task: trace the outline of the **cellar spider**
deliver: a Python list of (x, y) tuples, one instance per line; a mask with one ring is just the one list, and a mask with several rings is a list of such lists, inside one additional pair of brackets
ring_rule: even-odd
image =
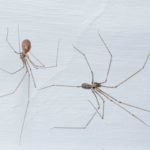
[[(107, 45), (102, 37), (100, 33), (98, 33), (99, 37), (105, 48), (109, 54), (110, 55), (110, 59), (108, 68), (105, 80), (102, 82), (95, 82), (94, 79), (94, 74), (91, 67), (89, 62), (85, 54), (80, 50), (77, 47), (73, 46), (76, 52), (77, 52), (84, 57), (84, 58), (91, 73), (91, 77), (92, 77), (91, 83), (83, 83), (80, 85), (58, 85), (52, 85), (41, 88), (38, 90), (41, 90), (52, 87), (59, 87), (76, 88), (80, 88), (88, 90), (90, 90), (90, 91), (93, 95), (94, 96), (97, 103), (97, 107), (95, 107), (91, 101), (89, 101), (92, 106), (95, 110), (95, 111), (85, 124), (84, 126), (78, 127), (55, 127), (53, 128), (62, 129), (86, 129), (92, 121), (96, 115), (97, 114), (102, 118), (100, 119), (104, 119), (105, 105), (105, 101), (107, 100), (111, 102), (119, 107), (133, 117), (142, 123), (147, 126), (149, 126), (148, 124), (136, 115), (123, 106), (125, 106), (137, 109), (142, 111), (149, 112), (150, 112), (150, 110), (145, 109), (128, 103), (126, 103), (115, 98), (110, 95), (103, 90), (101, 89), (104, 88), (117, 88), (126, 82), (141, 71), (143, 70), (150, 56), (150, 52), (148, 55), (142, 67), (134, 73), (127, 78), (116, 85), (114, 86), (108, 86), (104, 84), (108, 81), (107, 80), (109, 75), (112, 62), (112, 57), (113, 57)], [(100, 106), (100, 99), (102, 102), (102, 112), (100, 113), (99, 111), (101, 107)]]
[[(9, 96), (10, 95), (15, 94), (15, 93), (18, 89), (24, 80), (27, 75), (28, 75), (28, 100), (26, 105), (25, 112), (23, 118), (20, 134), (20, 142), (22, 137), (25, 122), (27, 114), (30, 101), (30, 81), (32, 80), (33, 83), (35, 88), (37, 87), (36, 83), (32, 70), (32, 68), (37, 69), (44, 69), (57, 67), (58, 58), (59, 46), (59, 40), (58, 43), (57, 49), (56, 60), (55, 65), (51, 66), (46, 66), (32, 53), (31, 52), (31, 41), (28, 39), (24, 39), (21, 44), (22, 44), (20, 47), (20, 38), (19, 25), (18, 27), (18, 39), (19, 51), (18, 53), (9, 41), (8, 38), (9, 33), (9, 29), (7, 27), (6, 41), (8, 45), (13, 51), (13, 52), (19, 56), (22, 62), (22, 67), (13, 72), (11, 72), (2, 68), (0, 68), (0, 70), (10, 75), (13, 75), (23, 70), (24, 68), (25, 72), (22, 77), (20, 81), (17, 85), (15, 89), (11, 92), (1, 95), (0, 96), (1, 97)], [(34, 59), (34, 61), (31, 60), (29, 55), (31, 55)], [(36, 62), (36, 63), (34, 62), (35, 60)], [(36, 64), (37, 63), (39, 64)]]

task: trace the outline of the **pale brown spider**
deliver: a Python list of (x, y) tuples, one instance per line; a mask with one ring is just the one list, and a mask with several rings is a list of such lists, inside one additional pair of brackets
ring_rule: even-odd
[[(27, 39), (23, 40), (21, 44), (22, 44), (22, 49), (21, 51), (20, 44), (20, 40), (19, 25), (18, 28), (18, 36), (19, 52), (17, 52), (9, 41), (8, 38), (9, 31), (7, 27), (6, 41), (9, 46), (13, 51), (15, 54), (19, 55), (22, 62), (22, 67), (13, 72), (11, 72), (2, 68), (0, 68), (0, 70), (8, 74), (13, 75), (19, 72), (25, 68), (25, 72), (19, 83), (17, 85), (15, 89), (11, 92), (1, 95), (0, 96), (1, 98), (7, 96), (11, 95), (15, 93), (22, 83), (26, 76), (27, 74), (28, 76), (28, 99), (27, 104), (25, 110), (25, 111), (21, 128), (20, 137), (20, 142), (21, 140), (21, 139), (25, 122), (26, 117), (27, 115), (30, 99), (30, 80), (32, 79), (35, 88), (37, 87), (36, 82), (34, 76), (32, 72), (32, 70), (31, 66), (35, 69), (41, 69), (52, 68), (57, 67), (58, 60), (59, 44), (59, 40), (58, 43), (57, 52), (56, 56), (56, 60), (55, 65), (50, 66), (46, 66), (37, 58), (31, 52), (31, 41)], [(38, 64), (35, 63), (31, 60), (29, 55), (30, 55), (35, 59)]]

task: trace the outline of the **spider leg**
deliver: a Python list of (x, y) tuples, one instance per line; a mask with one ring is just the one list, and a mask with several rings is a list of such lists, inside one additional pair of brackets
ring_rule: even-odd
[(21, 71), (24, 67), (24, 64), (22, 67), (13, 72), (8, 71), (2, 68), (0, 68), (0, 70), (8, 74), (13, 75)]
[(36, 65), (29, 57), (28, 55), (28, 58), (33, 67), (37, 69), (44, 69), (53, 68), (58, 66), (58, 59), (59, 51), (60, 41), (59, 39), (58, 43), (56, 56), (56, 60), (55, 65), (50, 66), (46, 66), (32, 53), (30, 53), (33, 57), (40, 65)]
[(8, 39), (9, 29), (7, 28), (6, 41), (10, 48), (12, 49), (14, 53), (19, 54), (21, 53), (18, 53), (15, 49), (11, 44)]
[(96, 94), (95, 93), (95, 92), (92, 88), (91, 90), (97, 102), (98, 108), (97, 107), (98, 111), (100, 108), (100, 104)]
[(96, 114), (97, 114), (97, 110), (90, 118), (86, 124), (85, 126), (81, 127), (54, 127), (51, 129), (86, 129), (92, 121)]
[(49, 85), (51, 86), (46, 86), (39, 89), (37, 90), (42, 90), (47, 88), (56, 87), (63, 87), (76, 88), (81, 88), (81, 86), (68, 85)]
[(149, 112), (150, 112), (150, 110), (142, 108), (138, 106), (132, 105), (128, 103), (123, 102), (113, 97), (105, 92), (101, 90), (102, 94), (103, 93), (114, 100), (115, 101), (123, 105), (137, 109), (142, 111)]
[(106, 83), (110, 72), (112, 61), (112, 56), (113, 58), (111, 51), (110, 52), (109, 48), (106, 43), (102, 37), (100, 33), (98, 33), (100, 39), (104, 45), (110, 56), (110, 59), (108, 68), (105, 80), (102, 82), (100, 83)]
[(6, 94), (0, 95), (0, 97), (3, 97), (11, 95), (15, 93), (22, 83), (27, 73), (27, 70), (25, 73), (16, 87), (12, 92)]
[[(13, 72), (8, 71), (2, 68), (0, 68), (0, 70), (4, 72), (12, 75), (17, 73), (21, 71), (24, 67), (24, 63), (23, 66), (15, 71)], [(14, 52), (18, 54), (21, 54), (17, 52), (16, 51), (13, 47), (8, 40), (8, 33), (9, 31), (7, 27), (7, 30), (6, 41), (11, 48), (11, 50), (12, 48)], [(19, 46), (19, 50), (21, 53), (21, 51), (20, 48), (21, 50), (20, 45), (20, 38), (19, 29), (19, 25), (18, 27), (18, 39), (19, 43), (18, 41)]]
[(140, 72), (145, 68), (145, 66), (147, 63), (150, 56), (150, 53), (149, 53), (142, 67), (139, 69), (134, 73), (124, 80), (122, 81), (118, 84), (114, 86), (109, 86), (101, 85), (101, 87), (110, 88), (116, 88), (120, 86), (126, 82)]
[(30, 75), (28, 72), (28, 98), (26, 106), (25, 111), (23, 118), (23, 122), (22, 123), (20, 135), (19, 140), (20, 144), (22, 141), (22, 137), (24, 129), (26, 119), (27, 115), (30, 102)]
[(37, 87), (36, 84), (36, 82), (31, 68), (27, 60), (26, 59), (26, 64), (29, 68), (31, 75), (34, 85), (35, 89)]
[[(102, 116), (100, 112), (99, 111), (100, 108), (98, 108), (89, 100), (88, 100), (91, 105), (95, 110), (96, 113), (97, 112), (101, 119), (102, 119)], [(97, 115), (95, 113), (93, 115)]]
[(30, 63), (35, 69), (39, 69), (39, 66), (34, 63), (30, 58), (28, 55), (27, 57)]
[(21, 54), (21, 50), (20, 41), (20, 33), (19, 24), (18, 26), (18, 41), (19, 51)]
[(97, 101), (98, 107), (97, 109), (91, 101), (89, 101), (92, 106), (95, 110), (94, 114), (92, 114), (92, 115), (84, 126), (78, 127), (52, 127), (55, 129), (86, 129), (90, 124), (96, 115), (98, 113), (101, 118), (103, 119), (103, 113), (102, 116), (99, 112), (100, 106), (97, 95), (95, 93), (93, 90), (91, 90), (93, 94)]
[(142, 123), (147, 126), (150, 126), (148, 124), (136, 115), (121, 105), (117, 102), (115, 101), (110, 97), (100, 90), (99, 92), (111, 102), (113, 103), (125, 111), (134, 118), (141, 122)]
[[(30, 52), (31, 56), (41, 65), (39, 67), (43, 67), (45, 66), (34, 54)], [(36, 65), (33, 63), (29, 57), (30, 62), (31, 62), (36, 66), (38, 67), (39, 66), (37, 65)]]
[(91, 67), (89, 62), (85, 53), (84, 53), (73, 45), (73, 48), (83, 56), (90, 70), (92, 78), (92, 84), (94, 81), (94, 75)]
[(103, 119), (104, 119), (105, 107), (105, 100), (104, 99), (99, 92), (95, 91), (98, 96), (99, 96), (102, 101), (103, 105), (102, 118)]

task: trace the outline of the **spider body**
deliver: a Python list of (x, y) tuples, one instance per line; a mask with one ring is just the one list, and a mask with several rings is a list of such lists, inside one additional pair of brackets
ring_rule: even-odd
[(99, 83), (95, 82), (91, 84), (87, 83), (84, 83), (80, 86), (84, 89), (95, 89), (100, 87), (102, 85)]
[(27, 39), (26, 39), (22, 41), (22, 52), (18, 53), (20, 54), (21, 61), (22, 59), (23, 64), (27, 64), (28, 54), (31, 49), (31, 41)]
[(26, 39), (22, 41), (22, 49), (24, 54), (26, 54), (30, 51), (31, 47), (31, 43), (30, 40)]

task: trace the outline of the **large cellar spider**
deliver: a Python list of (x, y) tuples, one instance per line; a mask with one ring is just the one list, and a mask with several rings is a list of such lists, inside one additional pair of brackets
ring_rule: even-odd
[[(133, 117), (145, 125), (149, 126), (148, 124), (139, 117), (126, 108), (127, 107), (135, 108), (136, 109), (147, 112), (150, 112), (150, 110), (145, 109), (128, 103), (126, 103), (115, 98), (104, 91), (103, 88), (117, 88), (126, 82), (137, 74), (144, 69), (145, 66), (150, 56), (150, 52), (148, 55), (142, 67), (139, 69), (134, 73), (127, 78), (116, 85), (114, 86), (109, 86), (105, 85), (107, 82), (108, 77), (110, 72), (112, 61), (112, 57), (113, 57), (106, 43), (102, 37), (100, 33), (98, 34), (101, 41), (108, 52), (110, 56), (110, 59), (108, 68), (105, 80), (102, 82), (95, 82), (94, 78), (94, 74), (89, 62), (85, 54), (80, 50), (77, 47), (73, 46), (76, 52), (77, 52), (81, 55), (82, 55), (86, 62), (91, 73), (91, 77), (92, 77), (91, 83), (83, 83), (80, 85), (69, 85), (61, 84), (55, 85), (55, 84), (48, 86), (40, 88), (39, 90), (42, 90), (48, 88), (57, 87), (76, 88), (80, 88), (88, 90), (93, 94), (95, 98), (97, 103), (97, 107), (95, 107), (91, 101), (89, 101), (95, 110), (95, 111), (85, 124), (84, 126), (78, 127), (55, 127), (53, 128), (62, 129), (86, 129), (92, 121), (96, 115), (98, 113), (102, 120), (104, 118), (105, 106), (105, 101), (108, 100), (119, 107)], [(100, 99), (102, 102), (102, 108), (100, 106)], [(99, 112), (100, 108), (102, 109), (102, 111), (101, 113)]]

